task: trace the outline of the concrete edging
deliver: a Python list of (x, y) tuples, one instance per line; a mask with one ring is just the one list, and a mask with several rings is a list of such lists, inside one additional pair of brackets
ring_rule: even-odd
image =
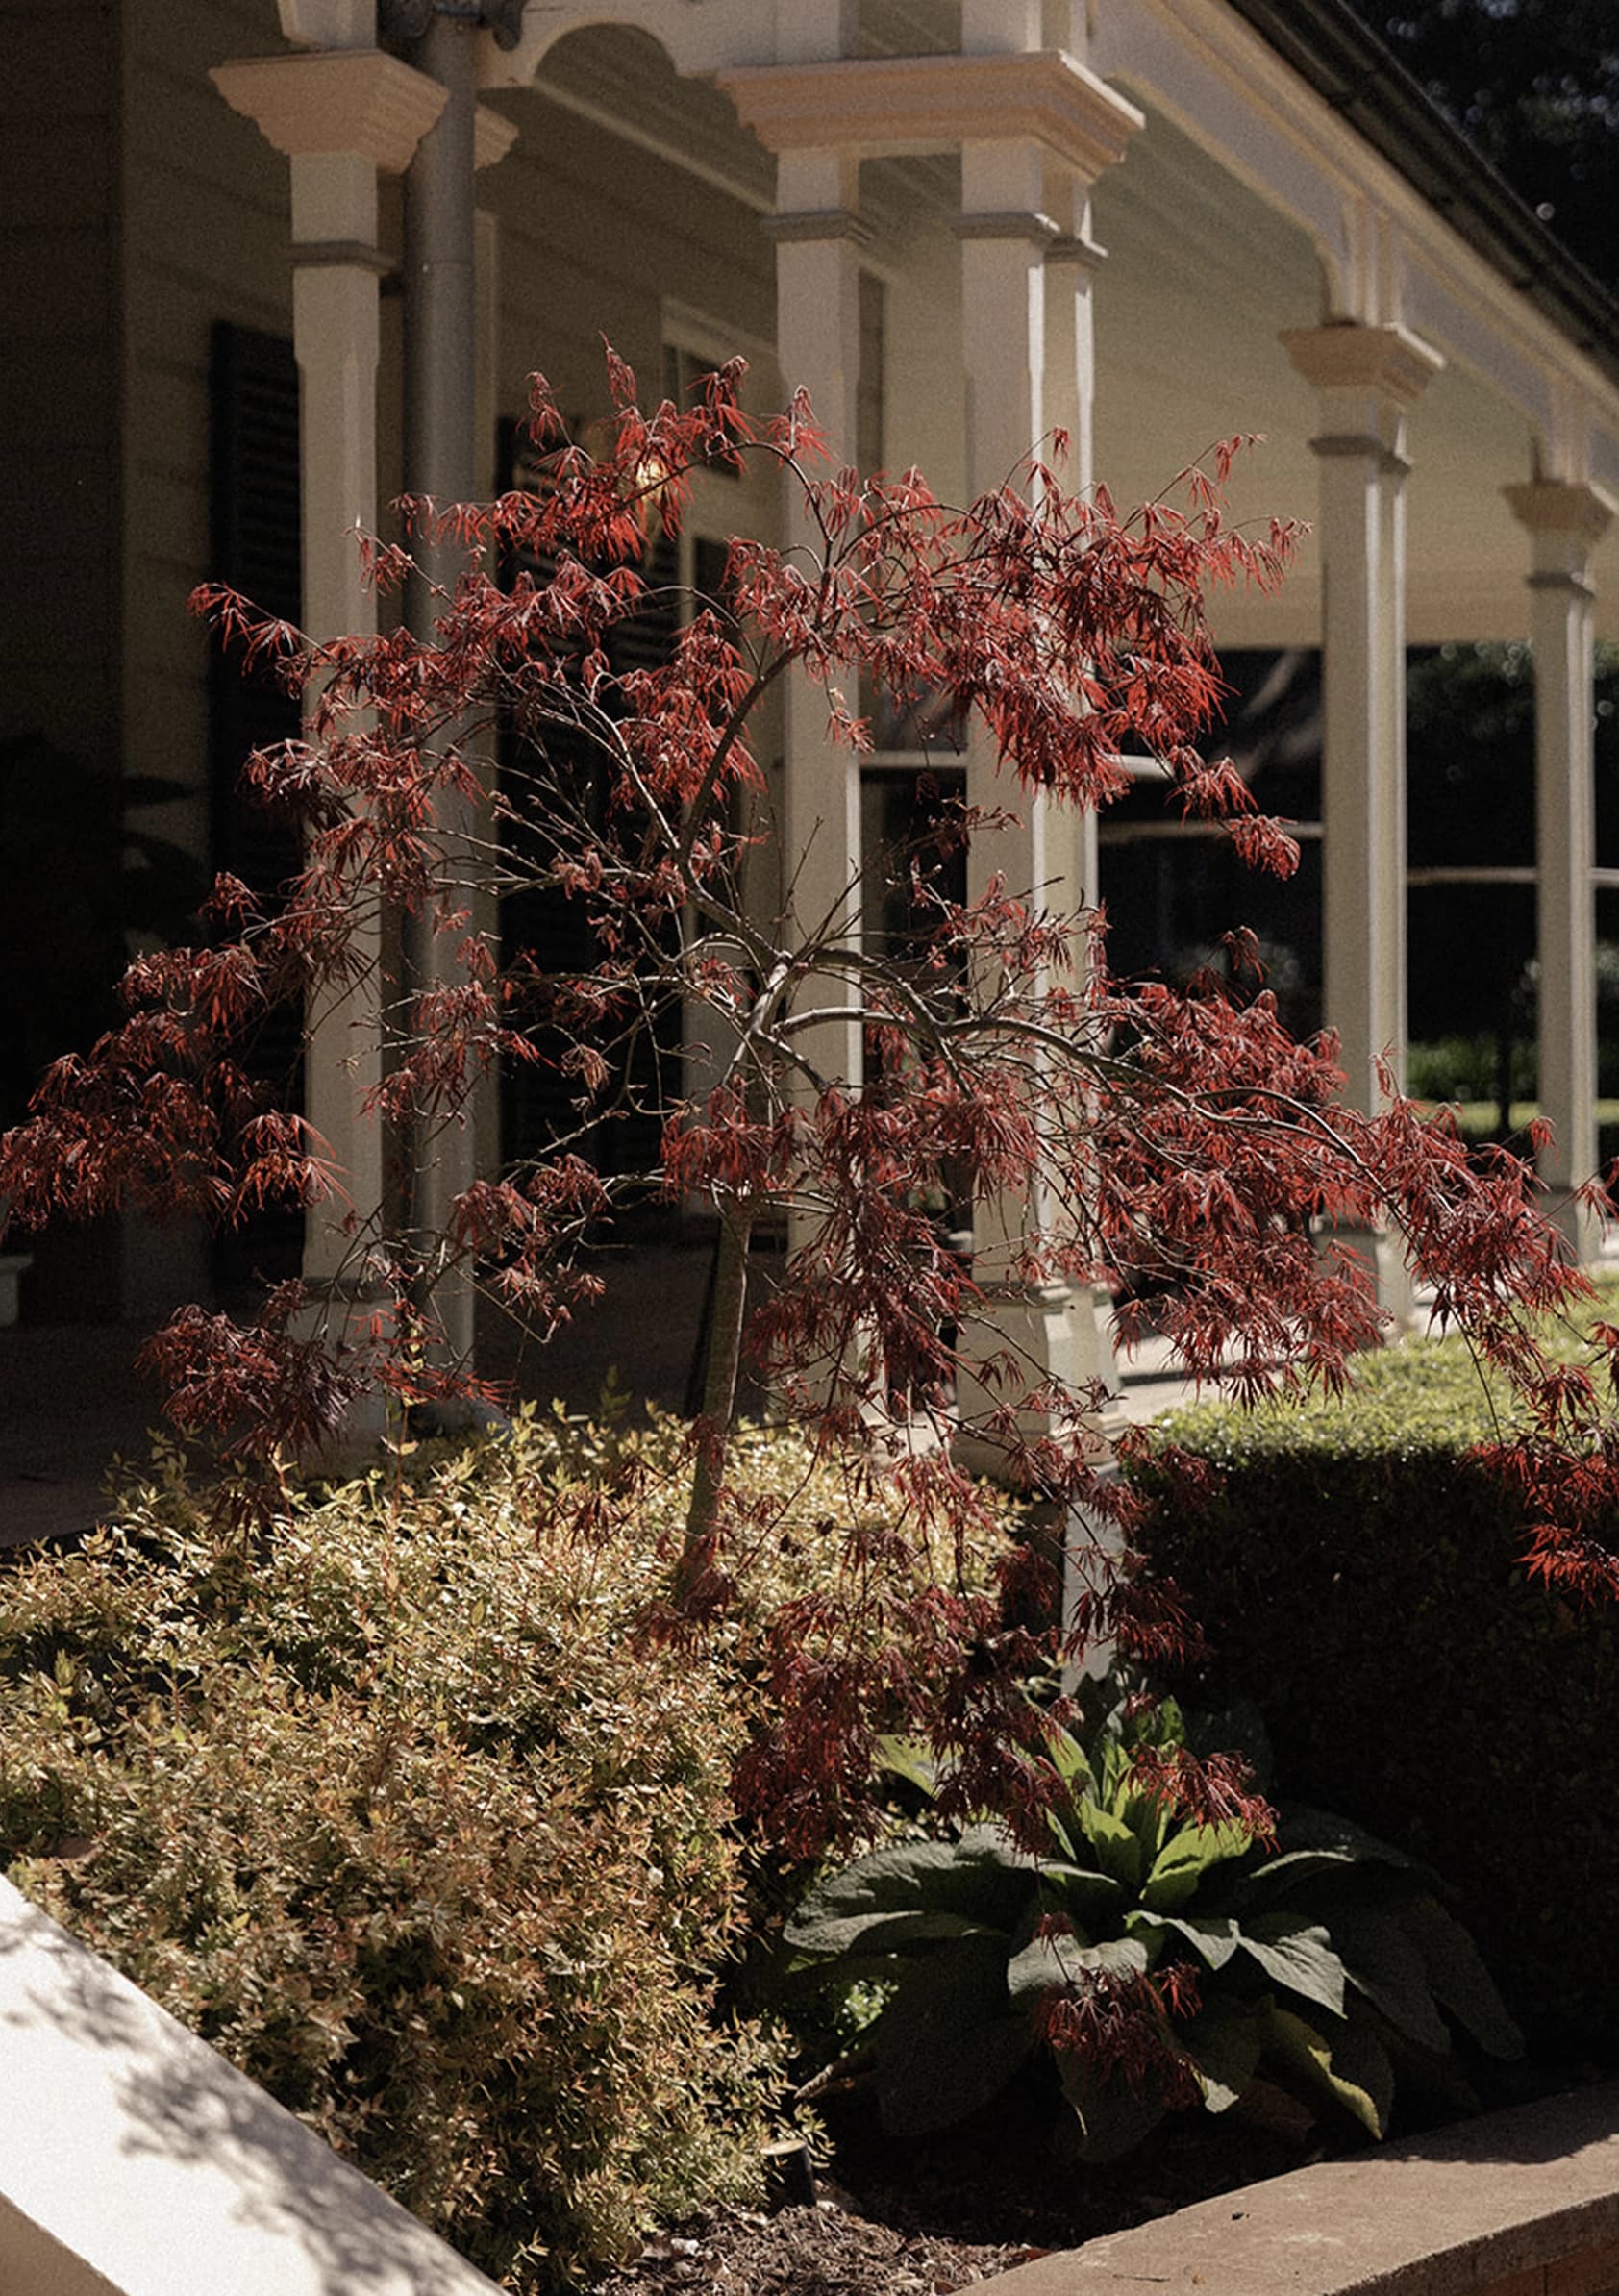
[(1015, 2268), (991, 2283), (996, 2296), (1619, 2296), (1619, 2084), (1610, 2084), (1462, 2123), (1417, 2142), (1312, 2166), (1217, 2197), (1151, 2223)]
[(234, 2067), (0, 1878), (0, 2289), (8, 2296), (498, 2296), (495, 2285)]

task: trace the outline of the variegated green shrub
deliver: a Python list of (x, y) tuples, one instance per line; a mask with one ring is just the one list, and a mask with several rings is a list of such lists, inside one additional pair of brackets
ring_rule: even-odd
[(760, 1697), (749, 1640), (769, 1602), (835, 1567), (837, 1528), (884, 1497), (790, 1435), (743, 1430), (733, 1452), (741, 1521), (754, 1504), (761, 1555), (756, 1607), (679, 1647), (640, 1634), (683, 1522), (685, 1457), (677, 1427), (632, 1434), (557, 1419), (520, 1422), (510, 1438), (405, 1460), (340, 1488), (293, 1491), (270, 1532), (247, 1535), (211, 1522), (208, 1500), (171, 1461), (80, 1552), (10, 1559), (0, 1574), (0, 1861), (23, 1888), (513, 2290), (561, 2289), (627, 2249), (649, 2221), (758, 2191), (760, 2153), (785, 2093), (779, 2050), (758, 2027), (715, 2015), (715, 1990), (746, 1909), (731, 1796), (731, 1769)]

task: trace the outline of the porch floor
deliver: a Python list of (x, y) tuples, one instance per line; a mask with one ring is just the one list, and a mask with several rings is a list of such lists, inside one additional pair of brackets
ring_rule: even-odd
[[(97, 1520), (105, 1505), (109, 1473), (116, 1460), (137, 1466), (147, 1458), (161, 1415), (158, 1387), (135, 1363), (148, 1328), (129, 1326), (21, 1326), (0, 1329), (0, 1545), (21, 1544), (80, 1532)], [(610, 1373), (623, 1390), (675, 1412), (685, 1408), (710, 1260), (703, 1244), (645, 1246), (635, 1252), (635, 1282), (609, 1288), (546, 1348), (527, 1342), (496, 1313), (480, 1320), (480, 1367), (526, 1399), (544, 1404), (556, 1396), (574, 1411), (593, 1409)], [(1165, 1343), (1149, 1337), (1121, 1366), (1123, 1415), (1134, 1422), (1148, 1420), (1188, 1399), (1193, 1391), (1172, 1367)]]

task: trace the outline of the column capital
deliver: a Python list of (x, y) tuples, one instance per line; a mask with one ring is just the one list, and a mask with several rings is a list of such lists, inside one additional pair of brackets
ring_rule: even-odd
[(301, 240), (294, 238), (288, 250), (292, 262), (305, 271), (323, 269), (354, 269), (375, 273), (380, 278), (390, 277), (394, 268), (391, 259), (368, 240), (338, 238)]
[(1047, 267), (1069, 267), (1086, 273), (1096, 272), (1107, 260), (1108, 250), (1083, 234), (1059, 232), (1046, 247)]
[(1531, 538), (1531, 571), (1527, 578), (1531, 589), (1567, 592), (1569, 597), (1589, 600), (1596, 594), (1590, 579), (1592, 552), (1610, 524), (1614, 506), (1605, 491), (1587, 483), (1538, 480), (1506, 487), (1503, 492), (1514, 515)]
[(439, 83), (380, 49), (329, 49), (226, 62), (212, 69), (211, 77), (231, 109), (253, 120), (273, 147), (290, 157), (357, 154), (387, 173), (402, 173), (444, 108), (447, 92)]
[(1026, 53), (957, 54), (854, 60), (731, 69), (717, 74), (717, 84), (732, 99), (742, 121), (773, 152), (814, 146), (872, 154), (955, 149), (965, 142), (1031, 138), (1070, 172), (1088, 184), (1123, 159), (1129, 140), (1145, 123), (1141, 112), (1092, 72), (1059, 50)]
[(1603, 537), (1614, 515), (1614, 502), (1604, 490), (1588, 483), (1538, 480), (1507, 487), (1503, 491), (1516, 519), (1533, 536), (1550, 536), (1593, 546)]
[(478, 172), (497, 163), (505, 158), (520, 137), (519, 125), (486, 104), (478, 103), (474, 117), (474, 165)]
[(1377, 392), (1403, 407), (1414, 404), (1446, 363), (1442, 355), (1402, 325), (1365, 326), (1350, 322), (1282, 332), (1280, 338), (1298, 371), (1317, 388)]
[(952, 227), (957, 237), (964, 241), (985, 239), (1028, 241), (1046, 254), (1062, 237), (1059, 224), (1049, 215), (1034, 211), (1006, 210), (966, 212), (955, 219)]
[(1352, 431), (1321, 434), (1308, 439), (1308, 444), (1316, 456), (1324, 460), (1361, 460), (1375, 462), (1383, 474), (1395, 481), (1402, 481), (1410, 474), (1412, 464), (1401, 449), (1380, 434), (1372, 431)]
[(852, 210), (842, 208), (780, 212), (760, 218), (760, 227), (765, 237), (779, 245), (810, 242), (849, 241), (860, 249), (871, 245), (874, 236), (871, 226)]

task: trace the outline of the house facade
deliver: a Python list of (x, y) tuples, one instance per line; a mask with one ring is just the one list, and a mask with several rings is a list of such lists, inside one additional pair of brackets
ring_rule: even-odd
[[(0, 738), (124, 791), (125, 862), (230, 859), (258, 834), (230, 798), (232, 768), (274, 707), (222, 679), (185, 599), (200, 579), (228, 578), (319, 636), (365, 629), (375, 611), (353, 544), (402, 489), (457, 498), (503, 484), (535, 367), (571, 413), (599, 412), (604, 335), (656, 394), (740, 350), (761, 408), (804, 386), (842, 460), (922, 468), (947, 496), (997, 486), (1055, 428), (1073, 438), (1072, 478), (1147, 500), (1221, 437), (1263, 434), (1233, 472), (1233, 515), (1311, 521), (1298, 568), (1278, 595), (1225, 593), (1211, 603), (1222, 650), (1320, 649), (1320, 822), (1304, 823), (1308, 879), (1321, 887), (1323, 1017), (1339, 1032), (1350, 1097), (1374, 1106), (1382, 1058), (1400, 1074), (1406, 1008), (1405, 659), (1408, 646), (1528, 638), (1535, 667), (1540, 1099), (1557, 1134), (1545, 1175), (1559, 1189), (1596, 1168), (1595, 867), (1591, 744), (1593, 639), (1619, 636), (1619, 310), (1477, 164), (1336, 0), (19, 0), (2, 17), (8, 434), (20, 514), (7, 573)], [(863, 762), (826, 745), (823, 710), (789, 696), (779, 734), (782, 808), (805, 902), (824, 909), (855, 879), (875, 810), (924, 762), (900, 727)], [(128, 1225), (118, 1240), (40, 1245), (41, 1309), (141, 1313), (207, 1285), (200, 1246)], [(375, 1133), (353, 1113), (369, 1059), (338, 1022), (308, 1052), (305, 1101), (362, 1203), (384, 1185)], [(1108, 897), (1109, 853), (1089, 824), (1063, 848), (1038, 808), (973, 855), (973, 871)], [(706, 474), (685, 559), (741, 527), (779, 537), (785, 512), (764, 479)], [(1057, 1368), (1085, 1369), (1091, 1343), (1060, 1302), (1029, 1304), (1028, 1344)], [(994, 759), (968, 746), (968, 792), (986, 787)], [(335, 1246), (309, 1236), (305, 1269), (318, 1279)], [(1588, 1221), (1566, 1214), (1575, 1249), (1595, 1248)], [(855, 1024), (836, 1064), (859, 1074)]]

